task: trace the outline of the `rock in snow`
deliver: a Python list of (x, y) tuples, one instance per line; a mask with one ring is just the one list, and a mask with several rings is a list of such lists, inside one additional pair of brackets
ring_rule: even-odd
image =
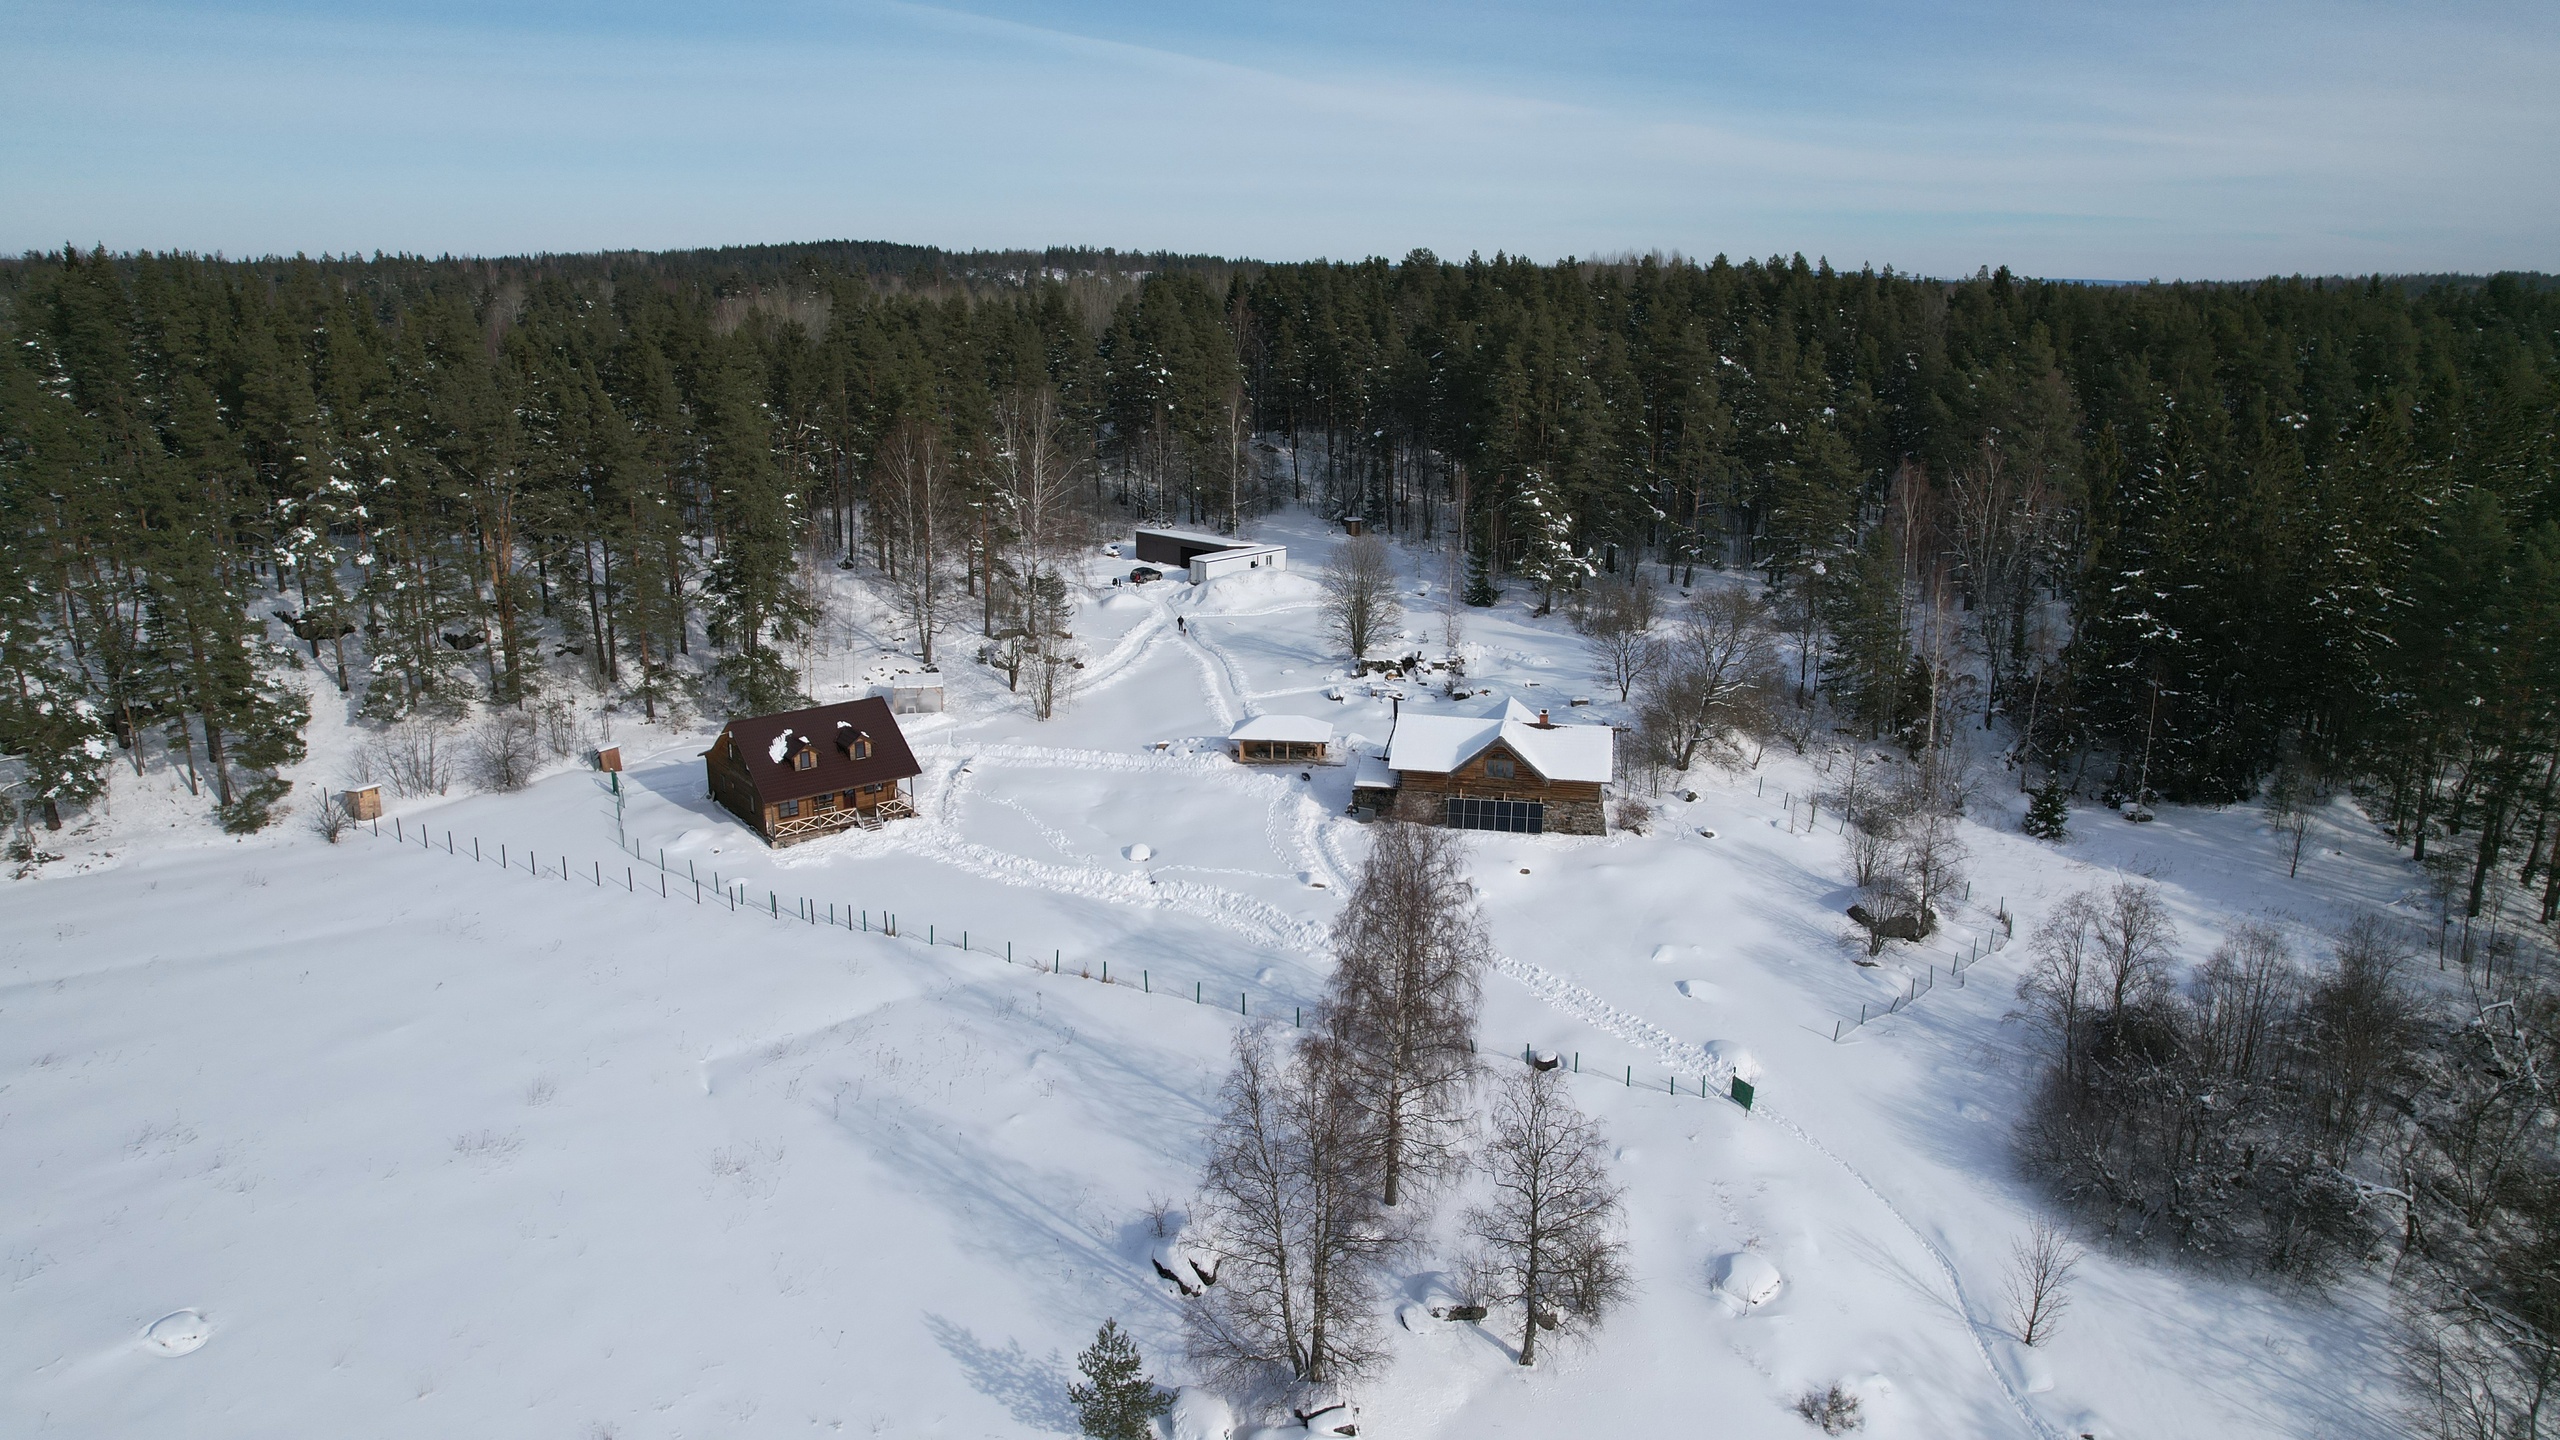
[(1234, 1415), (1226, 1401), (1214, 1392), (1197, 1387), (1185, 1387), (1178, 1392), (1171, 1409), (1165, 1418), (1165, 1427), (1169, 1440), (1231, 1440), (1236, 1428)]
[(1762, 1073), (1761, 1065), (1750, 1051), (1736, 1042), (1718, 1040), (1709, 1042), (1703, 1047), (1711, 1062), (1725, 1069), (1735, 1077), (1756, 1084)]
[(167, 1356), (187, 1355), (202, 1347), (210, 1337), (211, 1327), (205, 1316), (192, 1309), (181, 1309), (157, 1320), (145, 1331), (144, 1340), (147, 1348), (155, 1353)]
[(1782, 1285), (1782, 1275), (1773, 1263), (1757, 1253), (1746, 1251), (1732, 1253), (1719, 1258), (1714, 1264), (1714, 1282), (1717, 1288), (1750, 1306), (1765, 1304), (1776, 1296)]

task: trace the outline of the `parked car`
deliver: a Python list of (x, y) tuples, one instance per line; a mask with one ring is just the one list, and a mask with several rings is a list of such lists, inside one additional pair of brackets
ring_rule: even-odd
[(1164, 579), (1162, 570), (1148, 566), (1139, 566), (1132, 570), (1128, 578), (1133, 584), (1144, 584)]

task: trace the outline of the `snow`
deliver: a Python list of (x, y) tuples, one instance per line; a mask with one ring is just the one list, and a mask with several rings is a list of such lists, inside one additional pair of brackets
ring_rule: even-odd
[(1548, 780), (1605, 783), (1614, 778), (1614, 731), (1605, 725), (1538, 723), (1540, 712), (1512, 699), (1491, 715), (1471, 718), (1407, 713), (1398, 719), (1386, 762), (1397, 771), (1446, 774), (1465, 764), (1498, 740)]
[(1225, 1399), (1214, 1392), (1200, 1387), (1182, 1387), (1165, 1419), (1165, 1431), (1169, 1440), (1231, 1440), (1236, 1428), (1235, 1416)]
[(1749, 1306), (1765, 1305), (1776, 1298), (1783, 1283), (1779, 1268), (1760, 1254), (1744, 1251), (1719, 1257), (1714, 1268), (1714, 1283), (1719, 1290)]
[[(1285, 1029), (1323, 995), (1327, 933), (1371, 833), (1346, 814), (1355, 767), (1240, 768), (1219, 743), (1244, 718), (1329, 712), (1342, 735), (1389, 733), (1387, 697), (1323, 698), (1339, 668), (1308, 578), (1278, 573), (1112, 594), (1097, 555), (1076, 614), (1084, 690), (1046, 724), (981, 666), (953, 666), (946, 713), (915, 718), (917, 818), (769, 851), (705, 796), (700, 752), (715, 729), (607, 717), (626, 764), (618, 797), (570, 756), (517, 794), (385, 795), (385, 821), (326, 845), (295, 815), (258, 837), (227, 837), (158, 762), (49, 843), (66, 857), (0, 889), (0, 1251), (11, 1288), (0, 1336), (0, 1434), (456, 1436), (1072, 1435), (1073, 1356), (1116, 1316), (1166, 1384), (1195, 1385), (1153, 1215), (1189, 1196), (1239, 1011)], [(1413, 1320), (1411, 1307), (1450, 1303), (1466, 1188), (1444, 1198), (1434, 1244), (1380, 1296), (1388, 1364), (1357, 1391), (1362, 1433), (1411, 1440), (1673, 1433), (1712, 1413), (1717, 1434), (1764, 1440), (1810, 1433), (1789, 1407), (1812, 1384), (1852, 1385), (1878, 1437), (2124, 1435), (2392, 1436), (2388, 1314), (2362, 1281), (2328, 1302), (2091, 1250), (2055, 1338), (2021, 1355), (1998, 1299), (2010, 1249), (2043, 1207), (2014, 1171), (2006, 1132), (2031, 1080), (2010, 1022), (2023, 942), (1946, 975), (2012, 911), (2021, 937), (2065, 894), (2126, 872), (2156, 875), (2196, 959), (2236, 920), (2266, 918), (2306, 940), (2351, 908), (2414, 904), (2424, 879), (2343, 801), (2322, 817), (2299, 882), (2249, 810), (2164, 809), (2140, 827), (2084, 807), (2061, 848), (2016, 833), (2019, 799), (1989, 784), (1964, 825), (1975, 881), (1931, 941), (1852, 964), (1838, 836), (1797, 829), (1821, 759), (1773, 747), (1759, 772), (1679, 777), (1700, 798), (1652, 835), (1468, 837), (1497, 953), (1479, 1039), (1492, 1064), (1550, 1051), (1617, 1154), (1637, 1296), (1595, 1335), (1515, 1366), (1516, 1311), (1474, 1323)], [(1575, 634), (1510, 597), (1465, 615), (1467, 674), (1510, 724), (1588, 671)], [(863, 694), (903, 666), (893, 614), (834, 572), (810, 694)], [(364, 731), (321, 689), (297, 803), (342, 784)], [(1189, 1389), (1171, 1433), (1224, 1439), (1287, 1416)], [(1291, 514), (1256, 523), (1276, 541), (1321, 543), (1322, 523)], [(1833, 1034), (1931, 973), (1939, 980), (1908, 1007)], [(1721, 1097), (1733, 1076), (1762, 1077), (1751, 1113)]]
[[(1734, 1042), (1719, 1040), (1709, 1042), (1701, 1048), (1716, 1069), (1732, 1077), (1756, 1084), (1762, 1077), (1762, 1069), (1759, 1061), (1748, 1049)], [(1703, 995), (1688, 988), (1698, 982), (1683, 982), (1682, 991), (1694, 998), (1715, 998), (1720, 993), (1711, 988)]]
[(1353, 785), (1355, 789), (1388, 790), (1400, 788), (1401, 780), (1384, 755), (1364, 752), (1358, 756)]
[(202, 1347), (211, 1336), (212, 1328), (206, 1317), (193, 1309), (182, 1309), (162, 1317), (150, 1325), (143, 1335), (145, 1347), (153, 1353), (172, 1357), (190, 1354)]
[(1230, 741), (1256, 741), (1327, 744), (1333, 740), (1334, 728), (1329, 722), (1312, 717), (1283, 714), (1265, 714), (1246, 720), (1229, 732)]

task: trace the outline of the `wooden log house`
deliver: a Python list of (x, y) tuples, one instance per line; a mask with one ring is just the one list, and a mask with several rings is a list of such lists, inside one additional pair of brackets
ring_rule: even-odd
[(902, 784), (921, 772), (886, 700), (874, 697), (770, 715), (732, 719), (704, 756), (710, 795), (777, 848), (848, 828), (877, 829), (884, 820), (914, 815), (911, 799)]
[(1606, 834), (1602, 787), (1614, 778), (1614, 731), (1608, 726), (1554, 724), (1545, 710), (1533, 711), (1512, 700), (1496, 715), (1478, 718), (1402, 714), (1389, 744), (1386, 766), (1395, 774), (1391, 817), (1422, 824), (1519, 833)]

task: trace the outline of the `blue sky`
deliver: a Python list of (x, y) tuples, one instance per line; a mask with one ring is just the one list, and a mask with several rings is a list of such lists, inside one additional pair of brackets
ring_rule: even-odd
[(0, 0), (0, 251), (92, 244), (245, 253), (375, 251), (493, 253), (848, 238), (984, 247), (1071, 243), (1291, 258), (1509, 251), (1542, 258), (1648, 251), (1809, 254), (1943, 275), (2003, 262), (2029, 274), (2121, 278), (2560, 267), (2560, 3), (1814, 3), (1438, 4), (1136, 0), (1110, 4), (970, 3), (456, 0), (155, 4)]

